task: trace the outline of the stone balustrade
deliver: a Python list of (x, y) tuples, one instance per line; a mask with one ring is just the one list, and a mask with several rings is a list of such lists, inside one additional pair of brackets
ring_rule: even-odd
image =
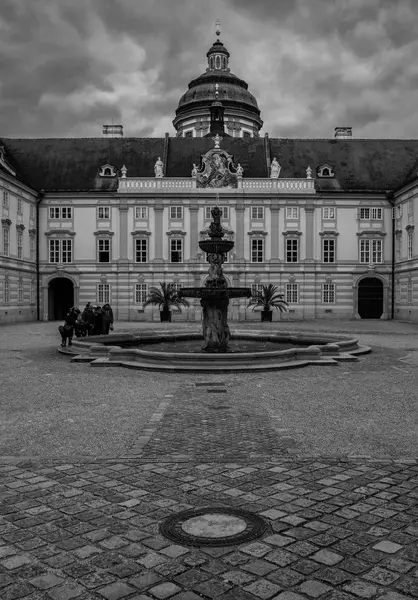
[(212, 193), (219, 191), (223, 194), (228, 193), (234, 193), (238, 190), (265, 192), (270, 194), (275, 193), (279, 193), (315, 194), (315, 188), (314, 179), (303, 178), (281, 179), (257, 178), (238, 178), (238, 188), (208, 188), (197, 187), (195, 177), (187, 178), (119, 178), (118, 192), (123, 193), (137, 193), (153, 191), (158, 191), (160, 193), (185, 190), (186, 191), (193, 190), (199, 194)]

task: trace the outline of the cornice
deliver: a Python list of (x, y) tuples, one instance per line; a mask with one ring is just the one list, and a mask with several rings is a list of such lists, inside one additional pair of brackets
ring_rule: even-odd
[(47, 236), (60, 236), (68, 235), (72, 237), (76, 236), (76, 232), (72, 231), (68, 229), (52, 229), (44, 233)]
[(144, 236), (151, 236), (151, 232), (147, 230), (136, 230), (131, 232), (131, 235), (135, 237)]
[(165, 233), (169, 236), (186, 236), (186, 232), (185, 232), (181, 230), (171, 230)]
[(329, 230), (331, 231), (323, 231), (319, 232), (319, 235), (323, 237), (328, 236), (332, 236), (336, 237), (339, 236), (339, 232), (338, 232), (334, 230)]
[(380, 230), (375, 230), (371, 229), (373, 230), (365, 230), (361, 232), (358, 232), (355, 234), (359, 237), (363, 237), (361, 236), (368, 237), (384, 237), (388, 234), (387, 233)]
[(302, 232), (300, 231), (294, 231), (288, 230), (281, 233), (285, 236), (301, 236), (302, 234)]
[(102, 236), (104, 237), (108, 236), (110, 237), (114, 235), (114, 233), (113, 231), (103, 230), (98, 230), (94, 232), (95, 237), (96, 236)]
[(252, 230), (247, 232), (247, 234), (250, 236), (265, 236), (269, 234), (265, 231), (263, 231)]

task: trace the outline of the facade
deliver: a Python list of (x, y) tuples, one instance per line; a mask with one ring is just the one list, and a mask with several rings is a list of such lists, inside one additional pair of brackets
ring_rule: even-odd
[[(189, 92), (199, 88), (199, 106), (188, 97), (181, 99), (174, 123), (178, 135), (151, 139), (123, 137), (121, 126), (100, 138), (0, 139), (0, 175), (2, 222), (0, 245), (0, 322), (37, 319), (61, 320), (70, 306), (110, 302), (117, 320), (160, 320), (157, 308), (143, 306), (150, 287), (164, 281), (187, 287), (204, 285), (209, 266), (197, 243), (206, 236), (213, 205), (221, 206), (226, 237), (236, 242), (224, 270), (230, 286), (256, 288), (269, 282), (278, 285), (289, 305), (289, 311), (275, 318), (287, 319), (390, 318), (418, 321), (418, 255), (415, 222), (418, 211), (418, 140), (355, 140), (349, 127), (336, 128), (332, 139), (281, 139), (258, 135), (262, 124), (258, 108), (246, 94), (247, 88), (230, 81), (229, 54), (218, 39), (208, 53), (207, 80), (189, 86)], [(231, 317), (240, 320), (260, 320), (259, 315), (246, 308), (245, 298), (231, 301)], [(195, 321), (202, 317), (198, 299), (174, 319)], [(241, 88), (240, 96), (232, 93), (234, 84)], [(206, 129), (198, 129), (201, 119), (207, 123)], [(236, 128), (227, 127), (235, 120)]]

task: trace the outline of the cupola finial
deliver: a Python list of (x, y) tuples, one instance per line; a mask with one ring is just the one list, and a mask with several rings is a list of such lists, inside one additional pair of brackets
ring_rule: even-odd
[(216, 21), (215, 25), (216, 27), (215, 31), (216, 35), (218, 38), (218, 40), (221, 33), (221, 23), (219, 19), (219, 17)]

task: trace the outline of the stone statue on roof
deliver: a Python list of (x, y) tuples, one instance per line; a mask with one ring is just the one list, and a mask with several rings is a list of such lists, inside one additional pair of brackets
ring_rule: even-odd
[(275, 179), (277, 179), (278, 178), (280, 173), (281, 167), (278, 162), (276, 158), (277, 157), (274, 157), (270, 167), (270, 178)]
[(236, 169), (236, 173), (238, 177), (242, 177), (243, 173), (243, 168), (240, 164), (239, 162)]
[(154, 166), (155, 177), (157, 178), (161, 178), (164, 176), (163, 171), (164, 164), (163, 163), (160, 157), (159, 156)]
[(192, 171), (191, 173), (192, 177), (195, 176), (197, 176), (198, 172), (198, 168), (196, 164), (194, 162), (193, 165)]

